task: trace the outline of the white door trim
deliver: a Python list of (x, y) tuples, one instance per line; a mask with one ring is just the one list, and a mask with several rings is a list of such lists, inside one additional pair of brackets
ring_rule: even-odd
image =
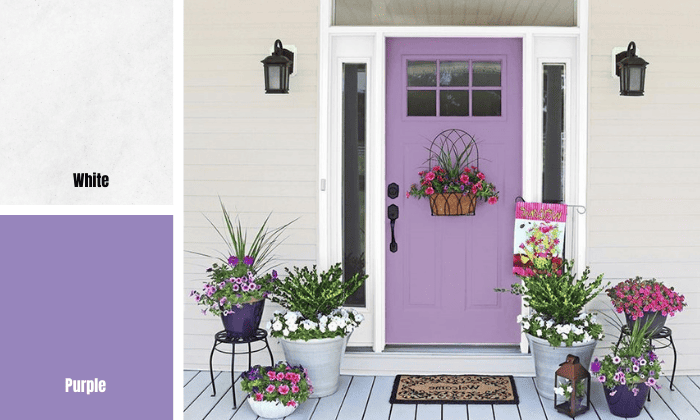
[[(537, 162), (541, 125), (537, 126), (541, 104), (540, 90), (541, 64), (549, 60), (572, 61), (570, 57), (574, 53), (577, 63), (571, 65), (578, 76), (570, 92), (576, 99), (570, 102), (571, 129), (570, 150), (572, 157), (570, 179), (569, 204), (585, 204), (586, 196), (587, 130), (588, 0), (578, 0), (578, 27), (351, 27), (331, 26), (332, 0), (320, 0), (319, 102), (319, 189), (318, 265), (323, 269), (342, 259), (342, 215), (340, 211), (342, 168), (339, 144), (338, 109), (339, 78), (333, 72), (345, 58), (368, 63), (367, 128), (367, 266), (367, 307), (363, 311), (367, 317), (366, 324), (353, 335), (351, 345), (371, 346), (374, 352), (383, 352), (385, 345), (385, 242), (385, 111), (385, 45), (387, 37), (510, 37), (523, 38), (523, 197), (530, 202), (541, 198), (538, 189), (541, 166)], [(558, 37), (575, 40), (576, 50), (562, 55), (554, 51), (536, 54), (537, 48), (543, 40)], [(576, 238), (574, 258), (580, 262), (586, 262), (586, 220), (583, 214), (578, 219), (573, 234)], [(352, 43), (352, 39), (371, 39), (371, 44), (353, 52), (332, 50), (340, 40)], [(520, 346), (523, 353), (528, 349), (524, 336)], [(586, 264), (578, 264), (580, 270)]]

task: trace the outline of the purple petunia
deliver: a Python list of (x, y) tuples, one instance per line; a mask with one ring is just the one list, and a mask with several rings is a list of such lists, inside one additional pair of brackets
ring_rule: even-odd
[(591, 370), (593, 373), (597, 373), (599, 372), (601, 368), (601, 364), (598, 359), (599, 358), (595, 358), (594, 362), (591, 363)]
[(238, 264), (239, 260), (236, 256), (230, 256), (228, 260), (229, 265), (234, 266), (235, 266)]
[(245, 256), (244, 259), (244, 263), (247, 265), (252, 266), (255, 260), (254, 257), (249, 256)]

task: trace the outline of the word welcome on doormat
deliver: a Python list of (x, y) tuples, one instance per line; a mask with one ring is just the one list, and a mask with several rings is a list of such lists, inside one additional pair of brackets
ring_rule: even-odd
[(512, 376), (460, 375), (397, 375), (394, 384), (390, 400), (391, 404), (519, 404), (518, 396), (514, 381)]

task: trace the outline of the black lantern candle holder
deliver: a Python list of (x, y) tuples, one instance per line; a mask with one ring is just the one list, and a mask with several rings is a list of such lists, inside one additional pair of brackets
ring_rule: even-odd
[(559, 387), (561, 383), (571, 388), (569, 398), (562, 403), (558, 403), (557, 392), (554, 395), (554, 406), (557, 411), (573, 418), (586, 412), (590, 407), (590, 383), (591, 377), (589, 372), (581, 365), (577, 356), (569, 354), (565, 362), (561, 363), (555, 374), (554, 383), (555, 388)]
[(283, 93), (285, 94), (289, 92), (289, 80), (290, 76), (293, 72), (294, 53), (284, 48), (281, 41), (277, 39), (274, 45), (274, 52), (269, 56), (262, 60), (264, 66), (265, 88), (266, 93)]
[(643, 96), (644, 94), (646, 67), (649, 63), (636, 55), (636, 43), (630, 42), (626, 51), (620, 53), (615, 56), (616, 60), (616, 74), (620, 79), (620, 96)]

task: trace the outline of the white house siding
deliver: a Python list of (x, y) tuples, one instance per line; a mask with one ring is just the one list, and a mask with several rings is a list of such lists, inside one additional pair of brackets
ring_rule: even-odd
[[(700, 3), (693, 0), (659, 2), (648, 0), (590, 0), (589, 50), (590, 56), (589, 88), (588, 221), (588, 262), (595, 273), (603, 272), (614, 283), (633, 276), (656, 277), (685, 295), (690, 306), (668, 322), (679, 352), (678, 372), (697, 374), (700, 370), (700, 337), (697, 333), (700, 321), (700, 105), (700, 44), (696, 41), (700, 33)], [(650, 63), (647, 70), (646, 91), (643, 97), (619, 97), (619, 79), (611, 76), (612, 47), (626, 47), (630, 41), (635, 41), (639, 54)], [(670, 372), (672, 365), (669, 349), (660, 352), (666, 360), (666, 370)], [(600, 298), (597, 307), (608, 303), (608, 298)]]
[[(284, 2), (276, 0), (186, 0), (184, 15), (184, 140), (185, 144), (184, 197), (185, 250), (215, 254), (225, 249), (221, 240), (205, 219), (205, 215), (222, 227), (219, 196), (231, 212), (239, 213), (244, 226), (256, 228), (272, 210), (271, 225), (276, 226), (300, 217), (287, 231), (287, 238), (278, 250), (283, 265), (305, 265), (315, 263), (317, 256), (318, 194), (317, 109), (319, 9), (317, 0), (299, 0)], [(204, 316), (189, 296), (190, 289), (199, 288), (211, 261), (187, 253), (184, 268), (184, 352), (185, 368), (206, 369), (214, 333), (222, 329), (221, 321), (213, 316)], [(260, 61), (267, 56), (276, 39), (297, 48), (289, 95), (265, 95), (264, 90), (263, 67)], [(223, 369), (230, 364), (230, 358), (221, 355), (215, 358), (217, 368)], [(273, 305), (267, 304), (265, 318)]]

